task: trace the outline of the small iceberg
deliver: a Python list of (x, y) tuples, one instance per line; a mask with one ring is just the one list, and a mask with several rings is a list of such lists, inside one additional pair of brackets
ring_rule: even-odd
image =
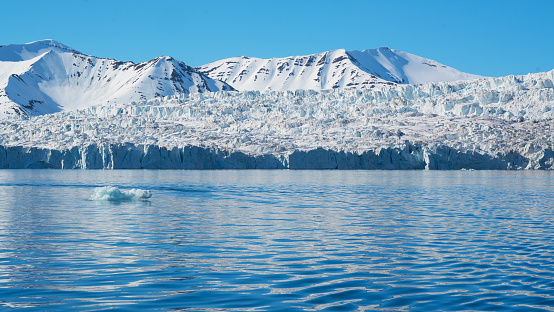
[(138, 189), (122, 190), (116, 187), (108, 186), (102, 187), (96, 187), (93, 195), (88, 199), (96, 201), (123, 201), (144, 200), (150, 198), (152, 195), (151, 191)]

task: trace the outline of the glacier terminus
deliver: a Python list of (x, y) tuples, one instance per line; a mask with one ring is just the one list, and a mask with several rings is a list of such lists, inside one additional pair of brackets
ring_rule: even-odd
[(0, 168), (169, 169), (554, 169), (553, 133), (554, 71), (517, 76), (490, 78), (464, 73), (440, 63), (404, 52), (386, 48), (358, 51), (335, 50), (311, 55), (269, 59), (242, 57), (229, 58), (194, 68), (167, 56), (138, 64), (88, 56), (53, 40), (45, 40), (27, 44), (0, 46)]

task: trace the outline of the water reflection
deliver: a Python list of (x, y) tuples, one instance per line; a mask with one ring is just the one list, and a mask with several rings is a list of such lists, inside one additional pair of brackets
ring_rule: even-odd
[[(109, 308), (127, 309), (234, 310), (435, 310), (549, 309), (554, 306), (553, 251), (552, 173), (456, 172), (211, 171), (1, 171), (0, 201), (0, 287), (6, 291), (0, 302), (4, 307), (74, 308), (91, 310)], [(86, 200), (98, 185), (114, 185), (154, 190), (149, 202), (95, 202)]]

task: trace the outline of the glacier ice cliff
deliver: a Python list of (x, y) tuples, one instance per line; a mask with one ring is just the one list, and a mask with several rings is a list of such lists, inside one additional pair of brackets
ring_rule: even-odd
[(39, 116), (0, 120), (0, 168), (209, 169), (424, 169), (554, 169), (553, 133), (554, 105), (554, 71), (542, 73), (467, 81), (432, 83), (417, 85), (395, 85), (369, 90), (347, 90), (262, 92), (254, 91), (201, 93), (159, 98), (153, 100), (93, 106), (78, 110)]
[(168, 148), (154, 145), (112, 144), (92, 145), (82, 147), (74, 147), (68, 150), (62, 150), (32, 147), (0, 147), (0, 168), (5, 169), (181, 169), (341, 169), (345, 170), (364, 169), (409, 170), (421, 169), (438, 170), (467, 169), (485, 170), (492, 169), (554, 169), (554, 153), (551, 148), (529, 155), (511, 152), (494, 155), (472, 151), (460, 151), (447, 146), (426, 146), (406, 144), (401, 146), (382, 148), (361, 152), (347, 152), (321, 148), (305, 151), (296, 150), (290, 153), (282, 154), (251, 155), (238, 151), (227, 151), (214, 148), (191, 146)]

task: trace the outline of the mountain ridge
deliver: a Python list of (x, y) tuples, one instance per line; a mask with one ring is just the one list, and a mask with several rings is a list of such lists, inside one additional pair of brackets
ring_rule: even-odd
[(25, 61), (33, 58), (39, 55), (52, 50), (62, 52), (68, 52), (84, 54), (59, 42), (51, 39), (45, 39), (23, 44), (18, 44), (0, 45), (0, 61), (10, 61), (14, 62), (19, 61)]
[(331, 89), (365, 89), (393, 83), (406, 84), (418, 84), (431, 82), (480, 79), (485, 77), (465, 73), (432, 60), (401, 51), (382, 47), (375, 49), (369, 49), (361, 51), (340, 49), (302, 56), (292, 56), (281, 58), (260, 59), (243, 56), (223, 59), (196, 68), (213, 79), (224, 81), (240, 91), (290, 91), (304, 89), (320, 90)]
[(224, 91), (272, 91), (350, 89), (369, 89), (385, 85), (404, 84), (475, 79), (483, 77), (460, 72), (446, 65), (405, 52), (384, 47), (360, 51), (340, 49), (308, 55), (266, 59), (245, 57), (228, 58), (194, 68), (169, 56), (159, 56), (148, 61), (137, 63), (87, 55), (52, 39), (46, 39), (23, 44), (0, 45), (0, 118), (38, 115), (108, 104), (150, 100), (157, 97), (186, 95), (193, 93)]
[(175, 96), (193, 93), (211, 91), (235, 90), (224, 82), (213, 80), (182, 62), (167, 56), (160, 56), (149, 61), (140, 63), (126, 62), (86, 55), (53, 40), (43, 40), (21, 45), (0, 46), (0, 117), (39, 115), (103, 104), (132, 102), (171, 95)]

